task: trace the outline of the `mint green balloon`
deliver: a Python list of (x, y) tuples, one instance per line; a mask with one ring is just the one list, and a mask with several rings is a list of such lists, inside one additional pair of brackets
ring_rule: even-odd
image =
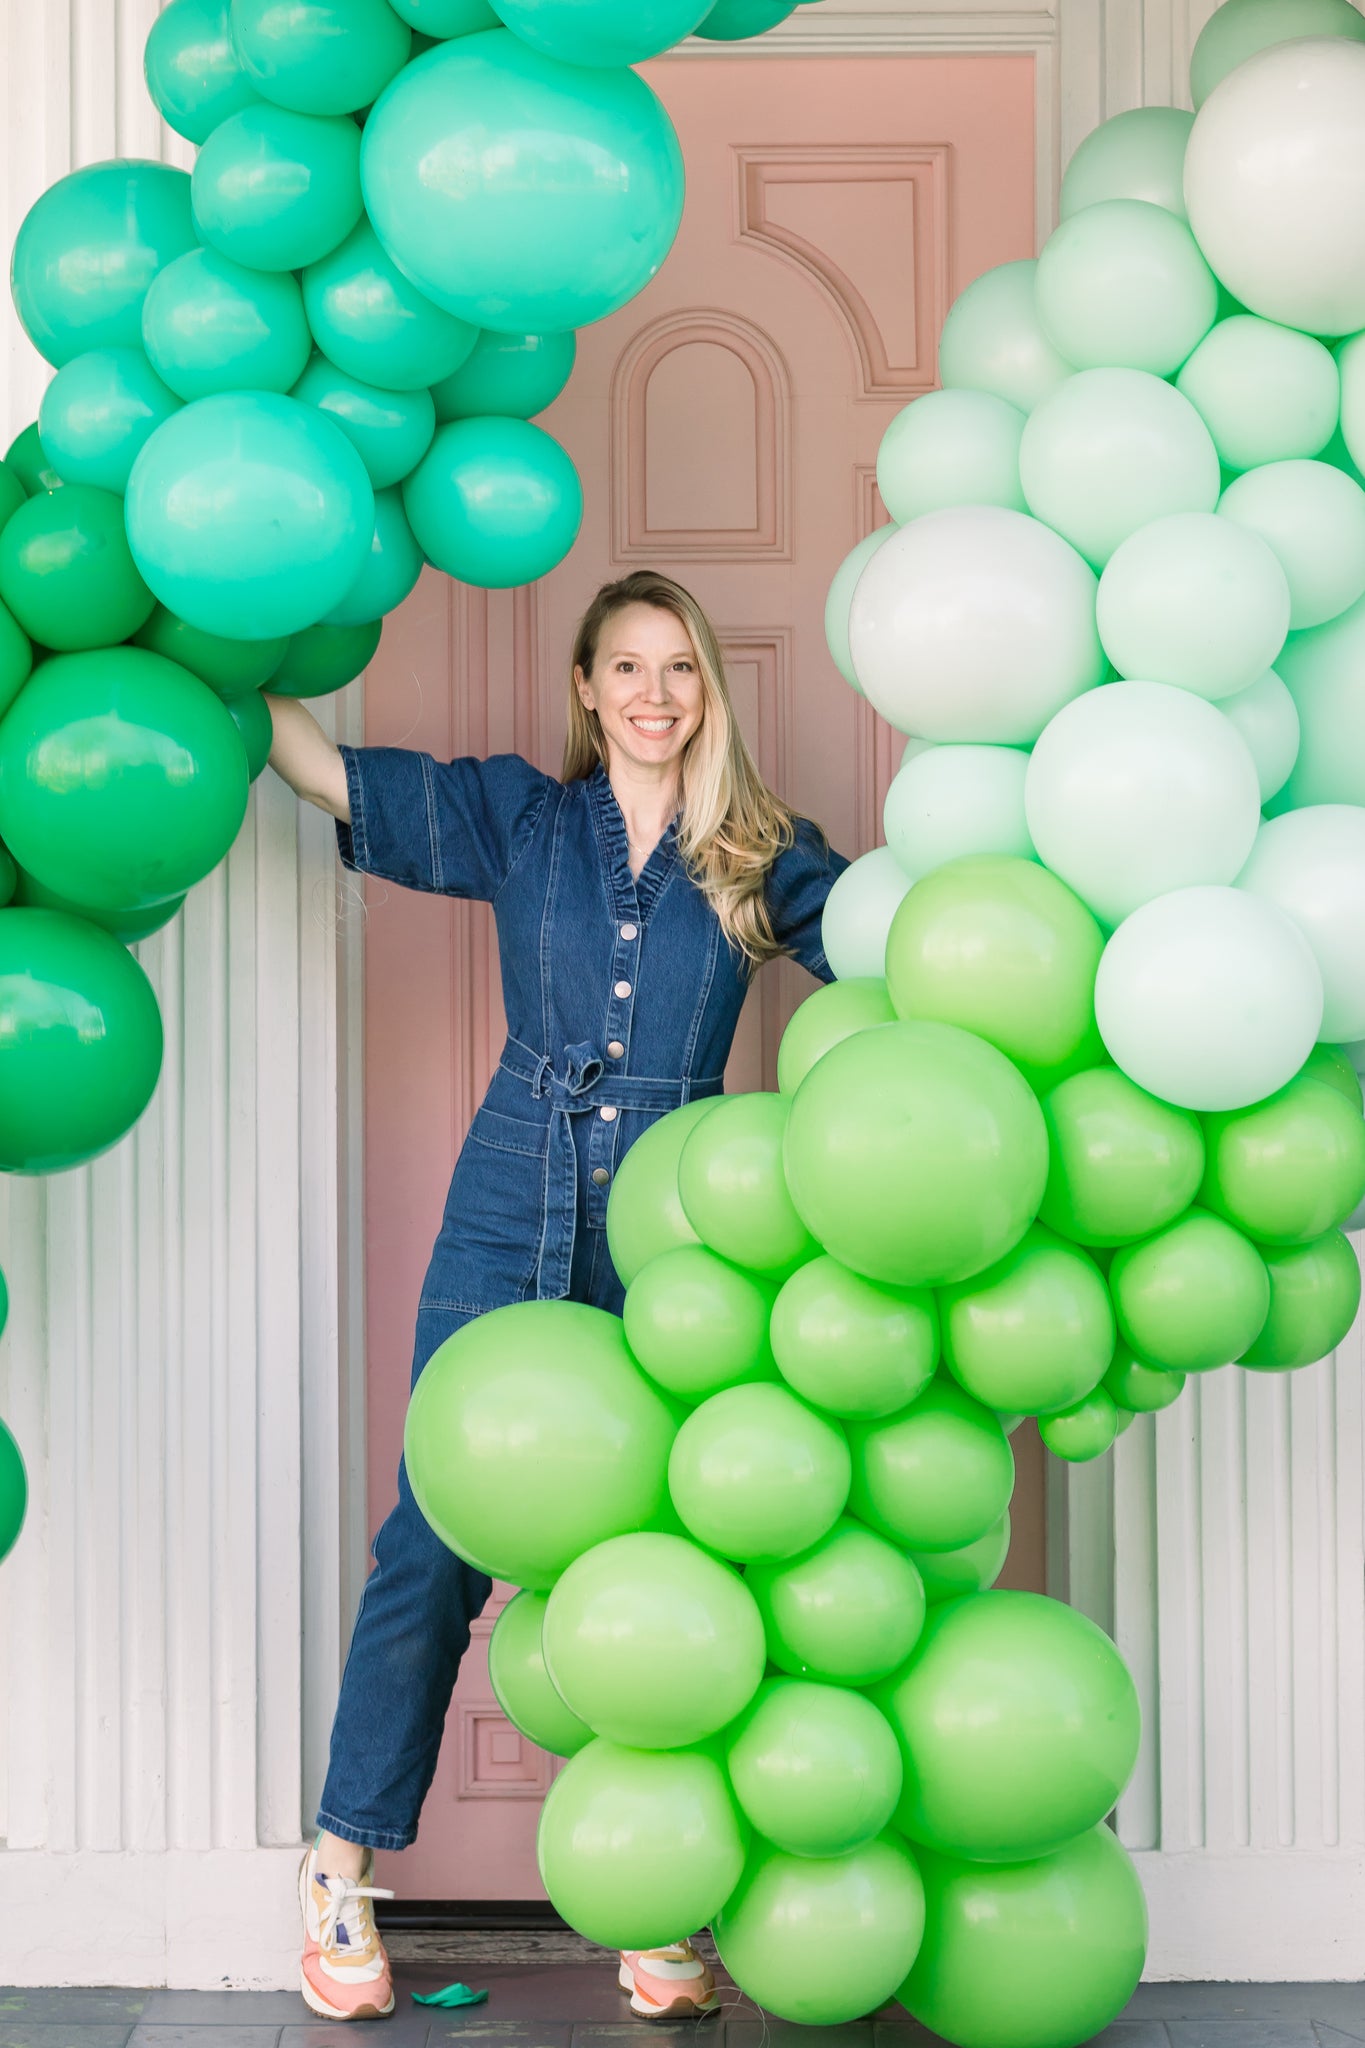
[[(1260, 534), (1230, 518), (1189, 512), (1156, 519), (1117, 547), (1100, 577), (1096, 621), (1106, 654), (1121, 678), (1170, 684), (1207, 699), (1220, 700), (1249, 688), (1266, 673), (1282, 649), (1291, 618), (1291, 590), (1276, 552)], [(1365, 514), (1365, 494), (1336, 471), (1328, 471), (1348, 490), (1356, 491)]]
[(149, 94), (166, 124), (190, 142), (202, 144), (220, 122), (259, 99), (234, 50), (229, 25), (232, 0), (170, 0), (153, 22), (144, 47), (144, 71)]
[(1132, 197), (1101, 200), (1063, 220), (1040, 253), (1036, 283), (1037, 307), (1042, 328), (1062, 355), (1079, 369), (1123, 367), (1165, 377), (1173, 374), (1212, 327), (1218, 312), (1217, 284), (1186, 223), (1159, 205)]
[(948, 505), (992, 504), (1023, 512), (1026, 508), (1019, 479), (1018, 452), (1026, 417), (1021, 410), (988, 392), (942, 390), (925, 394), (898, 413), (883, 435), (877, 458), (877, 482), (886, 509), (898, 524)]
[(1241, 472), (1265, 463), (1320, 454), (1332, 436), (1338, 413), (1341, 380), (1331, 352), (1313, 337), (1250, 314), (1238, 313), (1218, 321), (1182, 366), (1176, 379), (1177, 388), (1195, 407), (1208, 428), (1224, 469)]
[(121, 495), (137, 455), (156, 427), (180, 407), (180, 398), (160, 378), (140, 348), (122, 347), (91, 351), (71, 359), (55, 376), (44, 394), (40, 410), (40, 430), (55, 462), (61, 462), (66, 481)]
[(1359, 1106), (1319, 1080), (1301, 1074), (1275, 1094), (1245, 1110), (1205, 1115), (1207, 1162), (1199, 1199), (1260, 1244), (1307, 1243), (1343, 1222), (1365, 1196), (1365, 1122)]
[(820, 1057), (833, 1046), (859, 1030), (896, 1019), (885, 981), (870, 977), (852, 977), (823, 985), (799, 1005), (786, 1027), (779, 1045), (777, 1069), (779, 1092), (791, 1096)]
[(235, 113), (217, 125), (200, 149), (192, 180), (193, 225), (201, 241), (240, 264), (264, 271), (300, 270), (317, 261), (344, 240), (361, 216), (360, 159), (361, 132), (348, 116), (327, 117), (299, 113), (262, 102)]
[(1290, 599), (1289, 626), (1296, 632), (1319, 626), (1349, 610), (1365, 592), (1365, 489), (1327, 461), (1293, 460), (1266, 464), (1235, 479), (1221, 496), (1218, 515), (1259, 536), (1278, 560), (1287, 580)]
[(685, 1142), (678, 1162), (678, 1189), (684, 1212), (704, 1244), (727, 1259), (760, 1272), (778, 1273), (813, 1255), (816, 1248), (789, 1195), (783, 1168), (783, 1145), (791, 1103), (780, 1094), (756, 1093), (724, 1097)]
[(744, 1561), (784, 1559), (804, 1551), (831, 1531), (849, 1498), (850, 1454), (844, 1431), (778, 1385), (744, 1385), (724, 1390), (704, 1402), (682, 1423), (670, 1453), (668, 1478), (673, 1505), (690, 1535), (723, 1557)]
[(576, 361), (576, 336), (571, 332), (520, 335), (481, 331), (467, 361), (431, 389), (437, 418), (441, 423), (458, 418), (497, 416), (530, 419), (550, 405), (566, 386)]
[(886, 793), (882, 822), (888, 845), (905, 872), (921, 878), (952, 861), (971, 855), (992, 854), (1032, 860), (1034, 851), (1026, 820), (1025, 787), (1029, 756), (1022, 747), (971, 743), (929, 744), (905, 760)]
[(429, 561), (459, 580), (485, 588), (506, 588), (532, 583), (558, 565), (572, 548), (582, 522), (583, 494), (577, 471), (563, 447), (542, 429), (521, 420), (494, 418), (456, 421), (438, 428), (428, 453), (403, 484), (404, 507), (414, 534)]
[(1112, 1357), (1116, 1331), (1105, 1281), (1091, 1259), (1038, 1223), (1001, 1261), (966, 1283), (944, 1290), (940, 1297), (945, 1361), (956, 1380), (975, 1400), (1000, 1413), (1040, 1414), (1071, 1407), (1099, 1384)]
[(19, 693), (32, 670), (33, 662), (33, 646), (6, 605), (0, 602), (0, 717), (7, 710)]
[(1299, 747), (1294, 766), (1276, 799), (1275, 810), (1327, 803), (1365, 804), (1365, 701), (1358, 688), (1361, 661), (1365, 658), (1365, 601), (1364, 597), (1351, 608), (1319, 628), (1291, 634), (1275, 668), (1290, 691), (1299, 718)]
[(734, 1891), (744, 1868), (744, 1837), (721, 1763), (706, 1749), (653, 1754), (599, 1739), (571, 1758), (552, 1786), (540, 1819), (537, 1848), (540, 1875), (552, 1904), (572, 1929), (605, 1947), (637, 1952), (678, 1941), (681, 1930), (708, 1925)]
[(273, 721), (269, 707), (259, 691), (254, 691), (226, 701), (226, 708), (238, 730), (246, 754), (249, 780), (254, 782), (265, 769), (273, 743)]
[(889, 846), (882, 845), (858, 857), (838, 876), (826, 899), (821, 922), (821, 941), (831, 970), (839, 980), (884, 978), (887, 938), (894, 915), (912, 885), (912, 878), (901, 866)]
[(1050, 1148), (1049, 1180), (1040, 1209), (1040, 1221), (1081, 1245), (1116, 1245), (1143, 1237), (1175, 1220), (1196, 1196), (1203, 1174), (1205, 1155), (1202, 1128), (1196, 1116), (1148, 1094), (1116, 1069), (1104, 1065), (1069, 1076), (1043, 1099)]
[(590, 67), (632, 65), (658, 55), (693, 32), (711, 6), (711, 0), (496, 0), (496, 11), (502, 22), (530, 47), (567, 63)]
[(844, 1419), (876, 1419), (898, 1412), (921, 1394), (933, 1376), (939, 1357), (939, 1317), (932, 1292), (916, 1289), (895, 1289), (860, 1276), (827, 1255), (810, 1260), (785, 1282), (772, 1309), (771, 1346), (784, 1379), (798, 1396), (828, 1413)]
[(388, 391), (341, 372), (321, 354), (315, 354), (289, 395), (324, 412), (346, 435), (360, 455), (376, 491), (400, 482), (416, 465), (430, 445), (435, 429), (435, 411), (430, 391)]
[(1123, 199), (1153, 203), (1184, 221), (1183, 172), (1185, 150), (1194, 117), (1186, 110), (1173, 107), (1152, 106), (1134, 108), (1103, 121), (1080, 142), (1062, 178), (1058, 214), (1062, 221), (1100, 202)]
[(900, 1797), (903, 1776), (899, 1749), (888, 1721), (867, 1698), (843, 1688), (787, 1677), (768, 1680), (726, 1736), (726, 1759), (731, 1785), (740, 1810), (759, 1835), (790, 1855), (821, 1858), (840, 1855), (863, 1846), (885, 1831)]
[(925, 1620), (925, 1582), (916, 1564), (899, 1548), (847, 1516), (809, 1550), (785, 1561), (749, 1563), (744, 1576), (762, 1615), (769, 1660), (789, 1674), (851, 1686), (866, 1686), (898, 1669), (914, 1649)]
[(554, 1687), (545, 1666), (542, 1635), (548, 1596), (541, 1592), (521, 1591), (504, 1607), (496, 1619), (488, 1645), (488, 1681), (505, 1716), (530, 1742), (554, 1755), (568, 1758), (594, 1740), (591, 1729), (572, 1713)]
[(384, 0), (231, 0), (231, 31), (234, 50), (257, 93), (274, 104), (312, 115), (347, 114), (368, 106), (409, 59), (412, 33)]
[(275, 675), (290, 643), (287, 636), (258, 640), (230, 640), (194, 627), (159, 604), (134, 637), (135, 643), (174, 662), (205, 683), (226, 701), (255, 693)]
[(0, 1420), (0, 1562), (9, 1555), (20, 1535), (25, 1517), (27, 1504), (27, 1477), (23, 1459), (15, 1439), (4, 1423)]
[(710, 40), (733, 41), (761, 35), (794, 13), (799, 0), (716, 0), (716, 4), (705, 14), (696, 31), (699, 36)]
[(467, 361), (479, 337), (478, 328), (431, 303), (397, 267), (367, 219), (362, 218), (345, 239), (305, 270), (302, 282), (303, 300), (312, 334), (326, 359), (343, 373), (387, 390), (410, 392), (437, 384)]
[(1143, 1243), (1120, 1250), (1110, 1269), (1110, 1285), (1121, 1334), (1138, 1356), (1156, 1367), (1185, 1372), (1212, 1370), (1243, 1355), (1262, 1332), (1270, 1306), (1270, 1282), (1264, 1261), (1249, 1240), (1228, 1223), (1204, 1209), (1192, 1208), (1185, 1216)]
[(967, 1395), (950, 1377), (941, 1374), (915, 1402), (887, 1421), (848, 1424), (853, 1469), (848, 1509), (857, 1518), (915, 1553), (955, 1550), (981, 1537), (1009, 1507), (1016, 1471), (1009, 1441), (996, 1415)]
[(184, 401), (221, 391), (260, 389), (287, 393), (297, 381), (309, 360), (312, 344), (299, 285), (291, 274), (249, 268), (213, 249), (197, 249), (166, 266), (149, 289), (143, 311), (143, 342), (152, 366), (167, 387)]
[(939, 374), (944, 389), (963, 388), (992, 393), (1028, 415), (1044, 399), (1062, 387), (1072, 375), (1072, 368), (1049, 340), (1040, 322), (1036, 299), (1037, 259), (1023, 259), (992, 267), (965, 288), (949, 310), (939, 342)]
[(269, 680), (270, 693), (305, 699), (334, 693), (363, 672), (378, 648), (383, 622), (376, 620), (355, 625), (320, 623), (293, 635), (282, 660)]
[(646, 1262), (627, 1288), (623, 1313), (626, 1336), (634, 1356), (650, 1377), (676, 1397), (695, 1404), (732, 1385), (777, 1378), (767, 1334), (774, 1289), (696, 1243), (673, 1246)]
[(913, 1552), (912, 1560), (920, 1574), (927, 1602), (931, 1606), (986, 1591), (994, 1585), (1004, 1567), (1011, 1541), (1011, 1518), (1008, 1511), (980, 1537), (955, 1549), (938, 1553)]
[(413, 28), (432, 40), (452, 38), (500, 26), (499, 18), (488, 0), (388, 0), (393, 12)]
[(365, 626), (397, 608), (415, 587), (423, 566), (423, 557), (406, 518), (401, 491), (394, 487), (375, 492), (375, 523), (371, 549), (359, 575), (340, 602), (326, 615), (325, 624), (347, 627)]
[[(60, 488), (64, 481), (51, 464), (42, 446), (37, 421), (22, 429), (7, 449), (4, 459), (7, 471), (18, 477), (26, 495), (31, 497)], [(11, 504), (5, 515), (6, 520), (17, 507)]]
[(1365, 41), (1365, 25), (1350, 0), (1229, 0), (1208, 19), (1196, 42), (1190, 60), (1191, 95), (1198, 110), (1218, 83), (1230, 72), (1258, 52), (1285, 41), (1307, 37), (1338, 37)]
[(1187, 1377), (1183, 1372), (1166, 1370), (1152, 1366), (1137, 1358), (1129, 1346), (1120, 1338), (1103, 1383), (1105, 1390), (1119, 1409), (1129, 1413), (1155, 1413), (1172, 1404), (1184, 1389)]
[(718, 1104), (718, 1096), (694, 1099), (651, 1124), (628, 1151), (614, 1179), (607, 1209), (607, 1242), (613, 1265), (623, 1285), (628, 1288), (649, 1261), (675, 1246), (701, 1243), (684, 1211), (678, 1191), (678, 1164), (682, 1148), (698, 1121)]
[(1039, 1435), (1045, 1449), (1067, 1462), (1089, 1462), (1109, 1450), (1121, 1428), (1131, 1419), (1131, 1413), (1120, 1409), (1107, 1389), (1100, 1385), (1073, 1405), (1038, 1418)]
[(1361, 1272), (1354, 1246), (1344, 1232), (1335, 1229), (1306, 1244), (1262, 1249), (1270, 1280), (1270, 1309), (1262, 1331), (1240, 1362), (1256, 1370), (1291, 1370), (1324, 1358), (1344, 1340), (1355, 1320), (1361, 1296)]
[(126, 537), (122, 501), (111, 492), (75, 483), (33, 498), (15, 512), (0, 533), (0, 596), (24, 632), (40, 645), (63, 653), (106, 648), (131, 636), (150, 616), (155, 600), (136, 565)]
[(899, 529), (893, 522), (877, 528), (858, 543), (838, 567), (830, 583), (824, 614), (825, 635), (829, 654), (841, 676), (861, 695), (862, 691), (854, 669), (849, 642), (849, 616), (854, 592), (864, 567), (885, 541)]
[(1294, 766), (1300, 747), (1300, 721), (1293, 697), (1279, 675), (1271, 669), (1249, 688), (1219, 701), (1217, 709), (1235, 725), (1250, 750), (1257, 773), (1263, 808), (1282, 790)]

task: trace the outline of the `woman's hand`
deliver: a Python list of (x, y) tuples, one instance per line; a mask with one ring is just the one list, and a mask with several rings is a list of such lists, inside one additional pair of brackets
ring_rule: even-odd
[(303, 703), (295, 698), (264, 693), (272, 717), (274, 736), (268, 764), (301, 797), (343, 822), (350, 823), (350, 805), (343, 763), (338, 749)]

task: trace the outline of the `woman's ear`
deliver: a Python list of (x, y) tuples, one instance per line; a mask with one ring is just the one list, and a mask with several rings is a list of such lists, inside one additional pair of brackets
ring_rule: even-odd
[(574, 669), (574, 680), (581, 702), (590, 710), (597, 710), (588, 679), (580, 665), (576, 665)]

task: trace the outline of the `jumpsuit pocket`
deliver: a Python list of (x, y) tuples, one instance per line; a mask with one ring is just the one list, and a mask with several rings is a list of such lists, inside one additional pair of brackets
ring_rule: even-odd
[(479, 1108), (455, 1165), (442, 1224), (421, 1297), (421, 1309), (479, 1313), (526, 1299), (532, 1291), (539, 1261), (545, 1211), (549, 1127)]

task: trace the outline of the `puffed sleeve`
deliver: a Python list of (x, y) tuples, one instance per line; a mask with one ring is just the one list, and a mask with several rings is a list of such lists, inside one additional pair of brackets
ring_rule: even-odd
[(351, 814), (350, 824), (337, 822), (339, 856), (347, 867), (418, 890), (491, 902), (524, 849), (555, 783), (518, 755), (458, 759), (443, 764), (426, 752), (405, 748), (343, 746), (339, 749), (345, 769)]
[(779, 940), (809, 972), (825, 983), (835, 979), (823, 951), (821, 928), (824, 905), (834, 883), (850, 862), (830, 847), (819, 827), (808, 819), (797, 818), (795, 842), (780, 854), (772, 869), (768, 886), (768, 904), (774, 931)]

